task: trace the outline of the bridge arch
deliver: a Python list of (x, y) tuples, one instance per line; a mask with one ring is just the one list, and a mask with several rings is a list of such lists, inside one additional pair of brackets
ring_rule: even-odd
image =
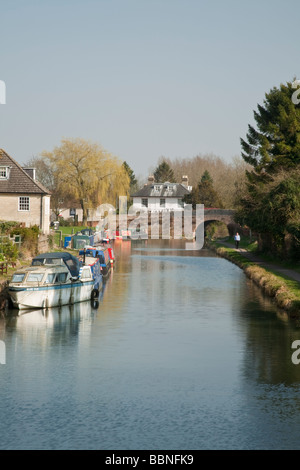
[[(235, 223), (234, 217), (235, 211), (228, 209), (208, 208), (204, 208), (204, 230), (211, 223), (216, 221), (223, 222), (227, 227), (229, 235), (233, 235), (236, 228), (238, 224)], [(196, 217), (197, 216), (193, 215), (193, 228), (196, 232), (197, 229), (196, 224)]]

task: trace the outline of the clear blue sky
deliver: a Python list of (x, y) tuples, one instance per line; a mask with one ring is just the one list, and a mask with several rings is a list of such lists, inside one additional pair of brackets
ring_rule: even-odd
[(44, 150), (52, 150), (65, 137), (79, 137), (96, 142), (129, 164), (137, 175), (147, 176), (150, 167), (156, 166), (159, 157), (192, 157), (198, 154), (213, 153), (228, 161), (240, 153), (240, 137), (245, 137), (249, 123), (253, 123), (253, 111), (272, 87), (300, 77), (299, 47), (300, 43), (300, 1), (250, 0), (0, 0), (0, 79), (6, 82), (6, 105), (0, 105), (0, 146), (21, 164)]

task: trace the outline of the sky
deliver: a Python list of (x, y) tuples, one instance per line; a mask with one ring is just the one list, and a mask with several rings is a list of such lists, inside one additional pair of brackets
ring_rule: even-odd
[(21, 165), (45, 150), (50, 151), (61, 143), (62, 138), (82, 138), (99, 144), (106, 150), (129, 164), (137, 176), (147, 176), (157, 164), (160, 157), (175, 159), (211, 154), (230, 162), (241, 153), (240, 138), (245, 138), (249, 124), (255, 124), (253, 113), (271, 89), (296, 78), (300, 80), (299, 37), (300, 2), (296, 0), (225, 0), (0, 0), (0, 79), (6, 84), (6, 104), (0, 104), (0, 146)]

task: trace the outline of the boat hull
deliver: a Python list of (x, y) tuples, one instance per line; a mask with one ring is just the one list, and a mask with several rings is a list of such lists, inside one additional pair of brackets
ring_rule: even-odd
[(59, 307), (65, 305), (72, 304), (92, 299), (92, 292), (94, 288), (94, 280), (83, 282), (71, 282), (67, 284), (51, 286), (31, 287), (17, 287), (9, 286), (9, 294), (14, 307), (20, 310), (35, 308), (44, 308)]

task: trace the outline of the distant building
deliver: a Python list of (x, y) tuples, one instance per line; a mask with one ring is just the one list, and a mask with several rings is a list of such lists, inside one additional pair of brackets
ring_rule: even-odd
[(154, 180), (154, 176), (149, 176), (147, 185), (146, 183), (143, 188), (131, 195), (134, 208), (138, 209), (145, 206), (150, 212), (173, 211), (182, 211), (184, 207), (183, 197), (191, 192), (192, 187), (188, 185), (188, 177), (183, 175), (181, 183), (169, 183), (171, 182), (157, 183)]
[(61, 200), (59, 208), (55, 210), (57, 211), (52, 210), (51, 213), (51, 222), (56, 221), (57, 217), (56, 213), (58, 212), (59, 217), (61, 217), (66, 220), (73, 218), (75, 223), (75, 221), (81, 223), (83, 219), (83, 211), (80, 205), (77, 201), (71, 200), (66, 200), (68, 201)]
[(46, 234), (50, 233), (50, 192), (40, 183), (35, 178), (35, 168), (23, 168), (11, 157), (2, 149), (0, 149), (0, 221), (14, 221), (22, 223), (27, 227), (38, 225), (42, 233)]

